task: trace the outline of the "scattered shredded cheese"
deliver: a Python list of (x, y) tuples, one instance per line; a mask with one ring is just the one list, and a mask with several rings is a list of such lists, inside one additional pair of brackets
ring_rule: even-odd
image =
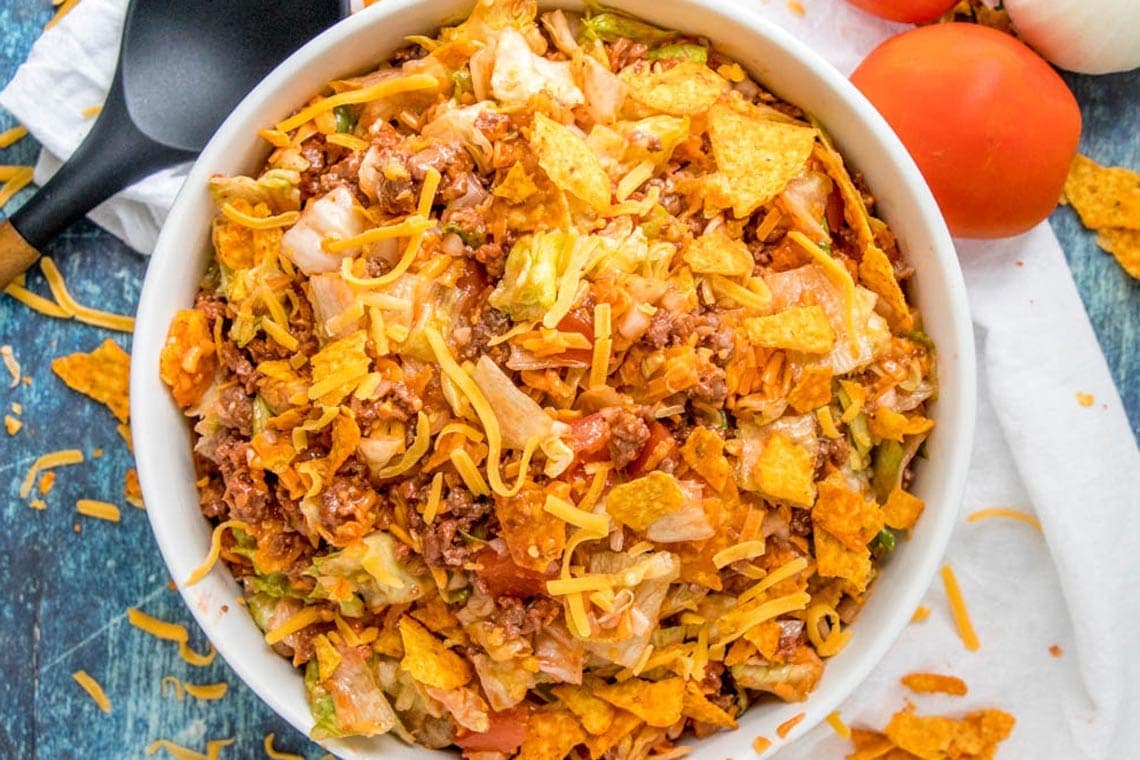
[(56, 467), (81, 463), (85, 460), (82, 452), (77, 449), (66, 449), (44, 454), (35, 460), (27, 472), (19, 490), (20, 498), (25, 499), (29, 497), (38, 475), (41, 471)]
[(53, 318), (67, 319), (72, 316), (55, 303), (13, 282), (8, 284), (3, 292), (19, 302), (40, 313)]
[(262, 129), (258, 131), (258, 135), (276, 148), (285, 148), (291, 146), (291, 139), (286, 133), (273, 129)]
[(916, 609), (912, 616), (911, 621), (912, 623), (924, 621), (929, 617), (930, 613), (929, 608), (923, 605), (919, 605)]
[(967, 650), (974, 651), (979, 650), (980, 644), (970, 618), (968, 609), (962, 596), (955, 574), (949, 565), (943, 565), (941, 569), (941, 575), (946, 594), (949, 602), (952, 615), (958, 629), (959, 634)]
[(771, 748), (772, 744), (770, 740), (762, 736), (757, 736), (752, 742), (753, 750), (758, 754), (762, 754)]
[(42, 511), (47, 509), (46, 502), (39, 498), (34, 498), (29, 501), (29, 507)]
[(179, 642), (187, 641), (189, 636), (186, 628), (179, 624), (170, 623), (151, 616), (135, 608), (128, 608), (126, 613), (129, 622), (134, 626), (147, 633), (160, 639)]
[(33, 170), (29, 167), (22, 167), (12, 174), (14, 175), (0, 188), (0, 208), (6, 205), (17, 193), (31, 182), (33, 178)]
[(975, 522), (989, 518), (1006, 518), (1021, 521), (1041, 531), (1042, 529), (1040, 522), (1037, 518), (1029, 514), (1019, 510), (1008, 508), (988, 508), (973, 512), (967, 518), (967, 522)]
[(81, 514), (91, 517), (113, 522), (119, 522), (121, 518), (121, 514), (119, 509), (116, 505), (102, 501), (87, 499), (79, 499), (76, 504), (77, 511)]
[(176, 760), (218, 760), (222, 748), (234, 743), (233, 738), (219, 740), (207, 741), (205, 754), (194, 751), (165, 739), (157, 740), (147, 747), (146, 752), (150, 757), (161, 750), (165, 750)]
[(10, 415), (5, 415), (4, 422), (5, 430), (9, 436), (14, 436), (23, 428), (23, 422), (16, 418)]
[(211, 644), (206, 654), (198, 653), (191, 649), (186, 641), (180, 641), (178, 650), (179, 656), (188, 664), (195, 667), (207, 667), (216, 659), (217, 652)]
[(274, 748), (275, 737), (274, 733), (268, 733), (264, 738), (263, 746), (265, 753), (270, 760), (305, 760), (305, 758), (301, 755), (280, 751)]
[(79, 0), (64, 0), (58, 7), (54, 15), (45, 25), (44, 30), (50, 29), (53, 27), (78, 4)]
[(0, 132), (0, 150), (9, 147), (17, 142), (27, 136), (28, 132), (27, 128), (23, 126), (17, 126)]
[(851, 738), (851, 730), (842, 720), (840, 712), (837, 710), (832, 712), (826, 717), (826, 721), (838, 736), (846, 741)]
[(129, 333), (134, 332), (134, 318), (103, 311), (84, 306), (76, 302), (70, 294), (61, 274), (51, 258), (45, 256), (40, 259), (41, 269), (59, 306), (73, 318), (83, 323), (112, 330)]
[(225, 681), (209, 684), (195, 684), (184, 682), (182, 685), (186, 693), (197, 699), (205, 701), (211, 701), (221, 699), (227, 693), (228, 685)]
[(85, 119), (90, 119), (100, 114), (103, 109), (103, 104), (96, 104), (94, 105), (88, 106), (82, 109), (81, 116)]
[(111, 705), (110, 701), (102, 687), (96, 680), (83, 670), (79, 670), (72, 674), (73, 678), (95, 702), (101, 711), (108, 715), (111, 711)]

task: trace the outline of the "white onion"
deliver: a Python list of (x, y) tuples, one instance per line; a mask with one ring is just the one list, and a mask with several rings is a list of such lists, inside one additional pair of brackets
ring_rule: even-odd
[(1009, 13), (1016, 30), (1023, 40), (1060, 68), (1087, 74), (1100, 74), (1132, 70), (1140, 66), (1140, 3), (1136, 0), (1005, 0), (1004, 6)]

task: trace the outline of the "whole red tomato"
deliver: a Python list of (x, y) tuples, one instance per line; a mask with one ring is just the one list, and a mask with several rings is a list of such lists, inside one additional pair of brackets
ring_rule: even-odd
[(852, 4), (876, 16), (893, 21), (911, 23), (920, 23), (930, 21), (941, 16), (957, 4), (957, 0), (847, 0)]
[(1056, 72), (1032, 50), (1009, 35), (981, 26), (954, 23), (916, 28), (889, 39), (873, 51), (852, 75), (852, 81), (882, 113), (911, 153), (928, 183), (953, 234), (964, 237), (995, 238), (1021, 234), (1048, 216), (1056, 205), (1081, 132), (1081, 117), (1075, 98)]

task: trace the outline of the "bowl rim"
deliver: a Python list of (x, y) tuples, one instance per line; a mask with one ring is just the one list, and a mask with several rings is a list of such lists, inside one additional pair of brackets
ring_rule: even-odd
[[(906, 149), (876, 110), (842, 74), (805, 43), (761, 15), (760, 11), (729, 0), (663, 0), (666, 5), (692, 12), (711, 13), (740, 27), (746, 36), (765, 40), (795, 60), (855, 114), (862, 132), (893, 162), (917, 210), (931, 250), (930, 258), (942, 284), (938, 309), (946, 311), (950, 345), (944, 337), (938, 344), (939, 356), (953, 356), (952, 365), (939, 360), (939, 387), (945, 388), (947, 366), (954, 366), (951, 406), (956, 408), (956, 433), (939, 456), (946, 474), (940, 480), (940, 508), (935, 515), (928, 509), (921, 526), (931, 536), (896, 603), (871, 639), (861, 642), (858, 663), (847, 670), (842, 680), (817, 689), (802, 706), (805, 717), (783, 737), (770, 736), (774, 750), (789, 745), (823, 720), (855, 691), (898, 639), (935, 575), (947, 546), (960, 509), (973, 442), (976, 411), (976, 358), (964, 280), (950, 235), (929, 189)], [(131, 425), (142, 491), (148, 506), (165, 502), (169, 486), (160, 454), (167, 432), (158, 420), (171, 402), (157, 376), (157, 361), (169, 324), (148, 315), (169, 310), (168, 286), (176, 281), (180, 230), (208, 222), (191, 220), (194, 193), (199, 192), (225, 152), (249, 136), (238, 133), (238, 124), (265, 108), (262, 104), (297, 79), (305, 64), (328, 55), (335, 46), (365, 28), (377, 27), (407, 10), (432, 5), (432, 0), (386, 0), (356, 13), (314, 38), (275, 68), (240, 103), (213, 136), (193, 166), (168, 215), (150, 261), (139, 302), (131, 376)], [(246, 660), (246, 652), (222, 632), (220, 620), (197, 590), (186, 587), (179, 573), (190, 567), (184, 557), (186, 536), (172, 531), (163, 519), (168, 510), (151, 508), (147, 514), (160, 551), (188, 608), (229, 666), (275, 712), (307, 736), (313, 722), (306, 708), (301, 714), (266, 683), (268, 676)], [(320, 742), (327, 749), (362, 758), (368, 752), (350, 742)], [(727, 734), (734, 749), (751, 751), (752, 736), (741, 729)], [(540, 9), (581, 7), (580, 0), (540, 2)], [(421, 10), (437, 26), (453, 19), (455, 15)], [(617, 0), (606, 5), (621, 9), (645, 0)], [(189, 255), (202, 262), (206, 254)], [(652, 19), (652, 12), (638, 14)]]

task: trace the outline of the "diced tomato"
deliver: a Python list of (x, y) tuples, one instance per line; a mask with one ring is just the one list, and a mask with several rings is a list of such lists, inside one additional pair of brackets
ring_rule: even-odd
[(573, 449), (577, 458), (582, 461), (590, 461), (606, 457), (595, 455), (605, 454), (611, 435), (610, 425), (598, 412), (568, 423), (570, 430), (565, 439), (566, 443)]
[(524, 598), (539, 595), (544, 591), (547, 578), (538, 572), (521, 567), (514, 562), (509, 554), (500, 555), (493, 549), (487, 546), (476, 555), (476, 561), (482, 568), (476, 573), (486, 585), (493, 596), (510, 596)]
[(653, 470), (670, 454), (677, 444), (669, 430), (661, 422), (655, 421), (650, 424), (650, 435), (637, 458), (632, 461), (628, 467), (628, 471), (632, 474), (638, 476), (645, 474)]
[(463, 750), (473, 752), (500, 752), (509, 753), (518, 749), (525, 737), (531, 709), (525, 704), (507, 710), (489, 713), (490, 725), (488, 731), (481, 733), (475, 733), (461, 727), (457, 730), (455, 742)]
[[(584, 336), (593, 343), (594, 338), (592, 317), (582, 318), (573, 311), (565, 316), (557, 325), (557, 329), (562, 332), (575, 332)], [(592, 358), (592, 351), (587, 349), (568, 349), (559, 355), (563, 358), (586, 362), (590, 362)]]

